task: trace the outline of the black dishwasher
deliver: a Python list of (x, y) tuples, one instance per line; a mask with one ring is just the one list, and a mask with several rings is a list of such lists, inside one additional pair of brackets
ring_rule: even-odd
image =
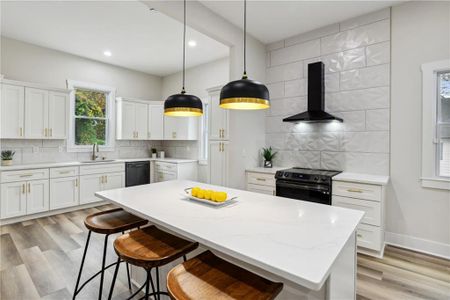
[(146, 184), (150, 183), (150, 161), (137, 161), (135, 162), (125, 162), (125, 186), (127, 187)]

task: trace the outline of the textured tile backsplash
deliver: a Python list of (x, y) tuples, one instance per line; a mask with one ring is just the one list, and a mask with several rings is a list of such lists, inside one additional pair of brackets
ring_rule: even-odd
[[(288, 167), (293, 166), (345, 170), (345, 171), (387, 175), (389, 171), (390, 103), (390, 10), (386, 9), (374, 13), (335, 24), (267, 45), (267, 61), (266, 78), (272, 101), (270, 110), (266, 113), (266, 144), (280, 151), (274, 164)], [(281, 122), (283, 118), (307, 110), (307, 64), (322, 60), (325, 65), (325, 102), (327, 111), (344, 119), (344, 123), (312, 124), (301, 123), (297, 124)]]

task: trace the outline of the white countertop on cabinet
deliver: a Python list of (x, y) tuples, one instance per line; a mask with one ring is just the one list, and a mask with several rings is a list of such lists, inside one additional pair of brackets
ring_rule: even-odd
[(115, 159), (111, 161), (105, 162), (100, 161), (91, 163), (76, 162), (49, 162), (45, 163), (25, 164), (16, 165), (8, 166), (0, 166), (0, 171), (9, 171), (30, 169), (49, 168), (61, 167), (80, 166), (86, 166), (100, 164), (108, 164), (129, 162), (138, 161), (157, 161), (173, 163), (181, 164), (182, 163), (186, 163), (197, 162), (197, 160), (191, 159), (163, 158), (165, 159), (157, 158), (156, 159), (150, 158), (131, 158), (129, 159), (123, 158), (119, 159)]
[(278, 170), (287, 169), (289, 168), (285, 167), (274, 167), (270, 168), (258, 167), (255, 167), (251, 168), (247, 168), (246, 171), (247, 172), (263, 173), (266, 174), (275, 174)]
[[(330, 275), (331, 270), (350, 238), (354, 237), (354, 233), (363, 215), (360, 211), (296, 200), (183, 180), (176, 180), (99, 192), (96, 195), (146, 219), (155, 224), (172, 231), (186, 238), (194, 240), (207, 247), (239, 260), (255, 266), (310, 289), (319, 290)], [(221, 190), (238, 197), (234, 203), (220, 208), (188, 200), (182, 195), (184, 188), (197, 185), (214, 190)]]
[(376, 175), (357, 173), (343, 172), (333, 177), (333, 180), (340, 181), (344, 181), (362, 183), (380, 185), (387, 185), (389, 181), (389, 176)]

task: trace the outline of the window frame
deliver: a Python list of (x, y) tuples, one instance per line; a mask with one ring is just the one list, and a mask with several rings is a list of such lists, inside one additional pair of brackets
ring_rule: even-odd
[(450, 59), (423, 64), (421, 68), (422, 70), (422, 164), (421, 177), (422, 187), (444, 189), (450, 190), (450, 177), (438, 176), (438, 151), (437, 147), (439, 146), (438, 135), (438, 90), (439, 86), (438, 77), (439, 73), (450, 71)]
[(71, 80), (67, 80), (67, 86), (70, 91), (70, 109), (69, 132), (67, 144), (67, 152), (92, 152), (92, 145), (76, 145), (75, 142), (75, 95), (76, 89), (80, 89), (103, 92), (106, 94), (106, 145), (99, 145), (99, 151), (115, 151), (115, 102), (116, 88), (93, 83)]

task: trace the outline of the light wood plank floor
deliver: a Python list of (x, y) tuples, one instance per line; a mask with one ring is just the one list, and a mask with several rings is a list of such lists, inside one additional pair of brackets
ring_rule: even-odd
[[(88, 214), (112, 208), (110, 205), (97, 207), (23, 222), (0, 227), (0, 299), (4, 300), (59, 299), (71, 299), (87, 234), (83, 221)], [(363, 255), (358, 255), (358, 265), (357, 298), (361, 300), (372, 299), (441, 299), (450, 300), (450, 261), (394, 247), (387, 247), (384, 259), (378, 259)], [(101, 262), (103, 236), (93, 234), (85, 265), (84, 279), (98, 270)], [(125, 299), (130, 293), (127, 288), (125, 268), (122, 267), (116, 285), (114, 299)], [(85, 288), (76, 299), (98, 299), (98, 280)], [(103, 296), (107, 298), (113, 270), (111, 269), (106, 272)], [(107, 263), (115, 261), (116, 256), (112, 247), (112, 243), (115, 237), (111, 235)]]

